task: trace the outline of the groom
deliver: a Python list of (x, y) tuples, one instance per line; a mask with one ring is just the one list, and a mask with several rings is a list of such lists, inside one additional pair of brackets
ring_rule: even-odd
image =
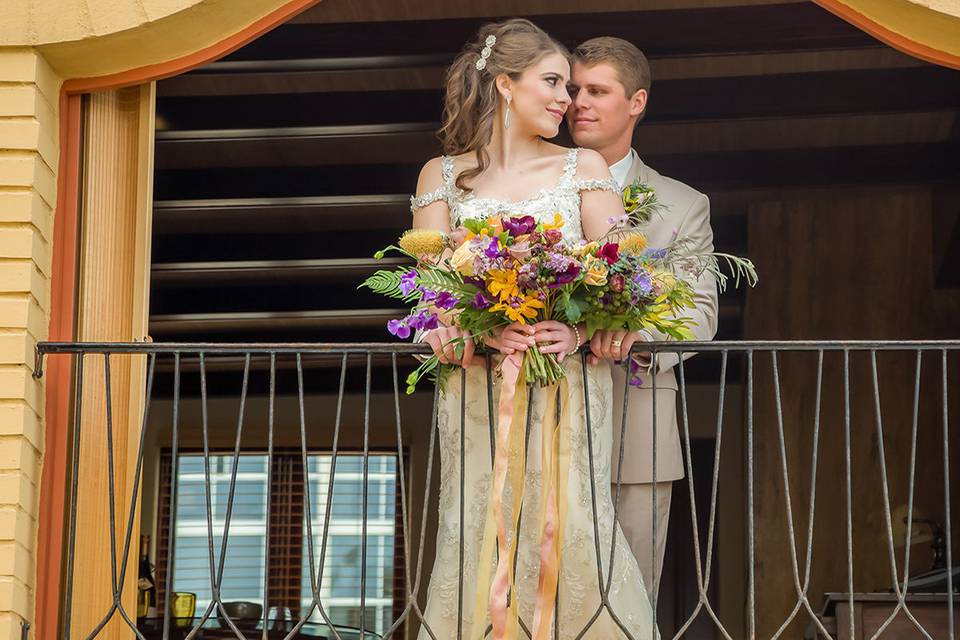
[[(605, 158), (621, 188), (638, 180), (653, 188), (664, 207), (660, 216), (656, 215), (644, 229), (650, 247), (666, 247), (675, 237), (687, 240), (695, 252), (713, 252), (713, 237), (709, 216), (709, 201), (704, 194), (645, 165), (631, 145), (637, 125), (644, 116), (650, 91), (651, 77), (648, 61), (636, 46), (617, 37), (598, 37), (582, 43), (574, 50), (570, 92), (573, 101), (567, 113), (567, 122), (575, 144), (598, 151)], [(647, 590), (653, 600), (662, 570), (673, 481), (683, 478), (684, 471), (676, 412), (677, 380), (673, 370), (679, 359), (676, 353), (658, 353), (656, 373), (652, 369), (650, 353), (640, 354), (642, 387), (630, 387), (626, 425), (619, 509), (620, 523), (643, 574)], [(717, 287), (713, 275), (705, 274), (694, 284), (696, 308), (689, 313), (697, 324), (692, 328), (699, 341), (713, 339), (717, 324)], [(623, 359), (635, 342), (667, 339), (649, 332), (599, 331), (590, 342), (593, 355), (600, 358)], [(613, 365), (614, 419), (612, 482), (617, 482), (625, 368)], [(656, 378), (656, 469), (654, 474), (653, 447), (653, 382)], [(656, 540), (652, 537), (656, 520)]]

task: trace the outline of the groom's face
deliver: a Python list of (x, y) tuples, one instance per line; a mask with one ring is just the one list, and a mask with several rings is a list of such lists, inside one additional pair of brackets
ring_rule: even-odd
[(569, 91), (572, 101), (567, 113), (567, 123), (572, 137), (576, 145), (592, 149), (602, 149), (609, 146), (628, 132), (632, 134), (634, 123), (631, 103), (614, 67), (604, 62), (589, 66), (577, 61), (573, 66)]

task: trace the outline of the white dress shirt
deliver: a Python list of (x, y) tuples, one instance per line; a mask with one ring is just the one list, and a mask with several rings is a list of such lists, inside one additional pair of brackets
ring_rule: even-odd
[(635, 158), (638, 159), (638, 155), (635, 150), (631, 148), (629, 152), (620, 160), (610, 166), (609, 170), (621, 189), (626, 187), (627, 178)]

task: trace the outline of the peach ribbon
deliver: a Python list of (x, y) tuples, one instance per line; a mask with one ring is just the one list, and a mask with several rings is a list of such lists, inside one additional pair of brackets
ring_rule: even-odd
[[(511, 489), (511, 531), (516, 531), (522, 503), (524, 487), (527, 387), (523, 372), (521, 353), (503, 359), (501, 366), (501, 386), (498, 410), (493, 480), (478, 568), (476, 598), (470, 638), (480, 640), (485, 637), (486, 617), (479, 613), (485, 610), (489, 613), (493, 640), (516, 640), (519, 632), (519, 617), (513, 568), (517, 542), (515, 536), (508, 539), (503, 504), (504, 490), (508, 483)], [(569, 398), (567, 382), (563, 378), (559, 384), (545, 388), (546, 404), (541, 434), (542, 469), (545, 490), (539, 519), (541, 567), (534, 616), (534, 640), (547, 639), (553, 617), (558, 583), (563, 527), (567, 509), (566, 490), (569, 467), (569, 415), (565, 401), (561, 406), (560, 419), (556, 419), (557, 396)], [(498, 553), (492, 582), (490, 576), (493, 568), (495, 548)]]

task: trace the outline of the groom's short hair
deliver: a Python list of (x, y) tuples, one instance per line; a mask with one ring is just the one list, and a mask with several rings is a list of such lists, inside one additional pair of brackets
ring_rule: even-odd
[(649, 63), (646, 57), (635, 45), (624, 39), (609, 36), (592, 38), (580, 44), (572, 53), (573, 62), (580, 62), (588, 66), (604, 63), (611, 65), (616, 71), (619, 79), (624, 88), (626, 96), (630, 97), (640, 89), (644, 89), (649, 93), (652, 81)]

